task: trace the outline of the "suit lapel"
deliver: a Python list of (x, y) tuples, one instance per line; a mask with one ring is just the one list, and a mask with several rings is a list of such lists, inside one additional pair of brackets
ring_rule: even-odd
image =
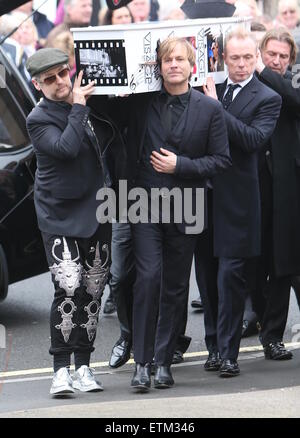
[[(227, 111), (234, 116), (238, 116), (243, 110), (254, 98), (258, 90), (257, 85), (257, 80), (255, 76), (253, 76), (252, 80), (240, 91), (233, 101), (229, 107)], [(218, 99), (222, 102), (227, 85), (227, 80), (222, 84), (217, 87), (217, 91)]]
[(139, 132), (137, 134), (137, 138), (141, 139), (139, 144), (138, 147), (138, 157), (140, 158), (142, 154), (146, 132), (147, 126), (148, 117), (151, 105), (152, 105), (153, 100), (157, 94), (156, 92), (153, 97), (147, 101), (147, 102), (144, 108), (141, 107), (142, 120), (140, 125), (138, 129), (141, 131), (141, 136)]
[(227, 79), (225, 82), (221, 84), (216, 87), (218, 99), (221, 103), (223, 99), (223, 98), (227, 85)]
[(251, 81), (241, 90), (231, 104), (228, 109), (228, 112), (234, 116), (238, 116), (243, 110), (245, 107), (249, 105), (251, 101), (255, 98), (257, 91), (258, 93), (257, 82), (256, 84), (257, 80), (254, 76)]

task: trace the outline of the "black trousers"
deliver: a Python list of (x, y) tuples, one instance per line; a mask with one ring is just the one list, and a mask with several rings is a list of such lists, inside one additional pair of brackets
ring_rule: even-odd
[(212, 210), (212, 191), (208, 192), (208, 228), (198, 237), (195, 254), (195, 268), (197, 283), (201, 285), (201, 296), (204, 309), (205, 340), (208, 352), (215, 352), (219, 351), (222, 359), (229, 359), (236, 360), (238, 356), (242, 330), (243, 316), (246, 298), (248, 277), (252, 259), (238, 258), (227, 258), (223, 257), (217, 258), (213, 256), (213, 233)]
[(136, 279), (134, 287), (133, 316), (133, 344), (135, 363), (151, 363), (154, 357), (154, 362), (159, 365), (171, 365), (178, 337), (182, 329), (182, 320), (186, 308), (188, 288), (194, 250), (197, 237), (180, 233), (175, 224), (145, 224), (139, 223), (132, 226), (133, 245), (136, 265)]
[(278, 342), (282, 341), (287, 320), (289, 307), (290, 293), (290, 289), (292, 285), (292, 276), (278, 277), (276, 275), (274, 265), (273, 240), (273, 197), (272, 178), (266, 165), (260, 172), (260, 181), (262, 220), (262, 250), (261, 255), (257, 260), (256, 269), (256, 287), (252, 289), (252, 299), (255, 312), (257, 313), (261, 324), (261, 341), (263, 345), (273, 342)]
[[(87, 292), (87, 288), (81, 275), (74, 291), (60, 282), (59, 271), (57, 276), (52, 272), (52, 279), (55, 289), (54, 299), (52, 304), (50, 316), (50, 324), (51, 344), (49, 352), (53, 355), (81, 352), (91, 353), (94, 349), (94, 344), (96, 332), (96, 326), (100, 309), (102, 291), (100, 295), (97, 299)], [(95, 257), (95, 249), (98, 241), (100, 244), (100, 256), (102, 264), (107, 260), (106, 265), (109, 269), (110, 261), (111, 224), (105, 224), (99, 226), (95, 234), (89, 238), (80, 238), (66, 237), (64, 242), (63, 236), (51, 235), (42, 232), (43, 240), (49, 267), (56, 265), (61, 267), (60, 260), (69, 255), (74, 264), (75, 269), (82, 269), (89, 270), (93, 265)], [(104, 251), (102, 247), (105, 244), (108, 248), (108, 252)], [(68, 283), (71, 287), (72, 281)]]
[(121, 333), (121, 337), (130, 342), (132, 341), (132, 319), (133, 297), (133, 287), (135, 280), (135, 264), (133, 252), (131, 229), (130, 224), (124, 223), (114, 223), (112, 226), (112, 260), (110, 285), (111, 291), (116, 301), (118, 319), (119, 319)]

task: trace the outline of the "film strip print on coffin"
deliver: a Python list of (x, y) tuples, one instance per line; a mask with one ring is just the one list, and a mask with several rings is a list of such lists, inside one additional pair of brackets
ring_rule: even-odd
[(106, 40), (86, 41), (75, 41), (75, 51), (77, 71), (83, 70), (84, 74), (83, 73), (82, 85), (85, 85), (94, 79), (96, 86), (128, 86), (128, 81), (125, 48), (125, 40)]

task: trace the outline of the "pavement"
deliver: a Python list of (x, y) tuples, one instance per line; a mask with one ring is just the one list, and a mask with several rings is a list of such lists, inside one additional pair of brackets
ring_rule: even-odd
[[(171, 367), (176, 386), (170, 389), (158, 390), (153, 388), (147, 393), (137, 393), (129, 387), (134, 366), (132, 362), (117, 370), (112, 370), (107, 367), (96, 369), (95, 373), (104, 385), (104, 392), (91, 394), (78, 393), (67, 398), (53, 399), (48, 395), (51, 382), (51, 375), (32, 378), (14, 379), (9, 378), (1, 380), (0, 394), (9, 401), (10, 394), (19, 390), (19, 404), (14, 409), (7, 403), (6, 407), (1, 409), (0, 418), (91, 418), (114, 419), (114, 428), (118, 424), (116, 419), (132, 419), (179, 418), (183, 419), (202, 418), (300, 418), (300, 344), (285, 345), (293, 350), (294, 358), (288, 361), (277, 361), (265, 360), (261, 348), (243, 349), (239, 356), (240, 375), (233, 378), (220, 378), (217, 372), (207, 372), (202, 368), (208, 353), (186, 354), (184, 363)], [(40, 401), (35, 396), (35, 391), (39, 396), (44, 395)]]

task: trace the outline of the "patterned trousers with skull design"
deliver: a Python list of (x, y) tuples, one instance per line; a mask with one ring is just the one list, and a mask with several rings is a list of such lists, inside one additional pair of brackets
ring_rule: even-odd
[(93, 352), (103, 291), (108, 280), (110, 261), (111, 224), (105, 224), (98, 227), (97, 231), (91, 238), (77, 238), (53, 235), (42, 233), (43, 240), (47, 258), (55, 289), (55, 294), (51, 309), (50, 320), (51, 344), (49, 354), (70, 353), (78, 351)]

